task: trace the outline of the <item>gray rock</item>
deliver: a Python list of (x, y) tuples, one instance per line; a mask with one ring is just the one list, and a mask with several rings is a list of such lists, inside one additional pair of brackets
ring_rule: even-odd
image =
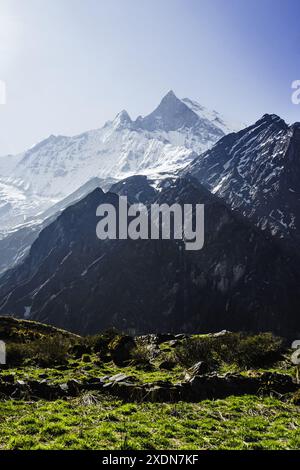
[(126, 374), (120, 373), (110, 377), (109, 380), (109, 381), (114, 382), (120, 382), (124, 381), (129, 377)]
[(225, 336), (231, 333), (231, 332), (227, 330), (223, 330), (215, 333), (212, 333), (208, 336), (216, 337), (220, 337)]
[(69, 390), (68, 384), (66, 383), (62, 383), (64, 384), (60, 384), (60, 387), (63, 392), (68, 392)]
[(202, 375), (207, 373), (208, 371), (208, 367), (206, 363), (202, 361), (200, 361), (187, 370), (185, 376), (185, 380), (189, 380), (193, 377), (198, 375)]

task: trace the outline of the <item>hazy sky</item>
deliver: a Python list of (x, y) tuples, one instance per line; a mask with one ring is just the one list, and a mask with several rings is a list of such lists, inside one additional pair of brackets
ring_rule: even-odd
[(51, 134), (63, 134), (70, 135), (101, 126), (123, 109), (127, 109), (132, 118), (151, 112), (166, 92), (172, 88), (179, 98), (187, 96), (238, 121), (252, 122), (266, 112), (279, 114), (289, 122), (300, 120), (300, 106), (291, 104), (291, 82), (300, 78), (300, 0), (0, 0), (0, 78), (7, 83), (7, 105), (0, 105), (0, 154), (20, 152)]

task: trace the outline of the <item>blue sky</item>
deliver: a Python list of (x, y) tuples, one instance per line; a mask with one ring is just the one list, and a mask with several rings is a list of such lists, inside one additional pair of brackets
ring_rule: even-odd
[(291, 82), (300, 78), (300, 0), (37, 0), (0, 0), (0, 79), (7, 83), (7, 105), (0, 105), (0, 154), (19, 152), (51, 134), (75, 134), (88, 129), (102, 126), (106, 120), (111, 119), (122, 109), (126, 109), (133, 118), (151, 112), (166, 92), (171, 88), (180, 97), (189, 97), (228, 116), (231, 120), (251, 123), (267, 112), (279, 114), (289, 122), (300, 121), (300, 106), (291, 104)]

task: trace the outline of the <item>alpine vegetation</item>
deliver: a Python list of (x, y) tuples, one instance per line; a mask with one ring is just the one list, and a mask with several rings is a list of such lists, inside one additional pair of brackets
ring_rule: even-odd
[(149, 208), (141, 203), (128, 205), (128, 200), (126, 196), (121, 196), (119, 200), (118, 214), (116, 208), (113, 204), (107, 203), (99, 205), (96, 212), (97, 217), (101, 217), (96, 228), (96, 233), (99, 240), (104, 240), (108, 239), (113, 240), (117, 239), (122, 240), (128, 239), (135, 240), (160, 240), (183, 240), (185, 244), (185, 249), (190, 251), (201, 250), (204, 245), (204, 204), (184, 204), (183, 206), (177, 203), (171, 205), (165, 204), (151, 204)]

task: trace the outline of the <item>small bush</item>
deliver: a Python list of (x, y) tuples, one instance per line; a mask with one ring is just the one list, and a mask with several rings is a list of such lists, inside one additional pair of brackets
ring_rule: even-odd
[(147, 345), (142, 341), (138, 339), (136, 339), (136, 344), (135, 348), (131, 351), (131, 356), (135, 363), (140, 364), (148, 364), (151, 358), (151, 354)]
[(107, 330), (100, 334), (88, 336), (84, 338), (83, 337), (79, 344), (87, 349), (82, 353), (89, 353), (93, 352), (99, 354), (100, 358), (106, 358), (109, 352), (109, 344), (112, 343), (115, 338), (121, 334), (119, 333), (116, 329), (112, 328)]
[(71, 345), (70, 340), (60, 335), (56, 335), (54, 336), (45, 337), (28, 343), (9, 343), (7, 346), (7, 364), (13, 366), (22, 364), (29, 361), (44, 367), (59, 365), (67, 363), (68, 353)]
[(8, 343), (6, 347), (7, 358), (7, 364), (10, 366), (17, 366), (21, 365), (28, 356), (28, 349), (27, 345), (18, 343)]
[(282, 340), (269, 333), (263, 333), (256, 335), (248, 335), (240, 333), (229, 333), (222, 336), (215, 337), (211, 336), (198, 337), (185, 340), (176, 352), (177, 358), (180, 363), (186, 367), (189, 367), (198, 362), (203, 361), (207, 363), (210, 369), (215, 368), (222, 363), (235, 364), (243, 368), (260, 367), (273, 363), (281, 358), (282, 350)]
[(105, 336), (100, 334), (92, 336), (91, 336), (85, 339), (89, 342), (88, 343), (93, 351), (93, 352), (97, 353), (101, 356), (103, 356), (107, 355), (108, 351), (108, 345), (111, 340)]
[(33, 358), (37, 361), (38, 364), (46, 367), (49, 366), (61, 364), (65, 364), (67, 362), (68, 354), (71, 345), (69, 340), (62, 336), (57, 335), (55, 336), (41, 339), (32, 343), (31, 345), (33, 354)]
[(176, 355), (179, 362), (186, 367), (190, 367), (196, 363), (202, 361), (206, 363), (212, 369), (216, 367), (222, 360), (226, 360), (228, 357), (230, 349), (235, 348), (238, 341), (238, 336), (234, 334), (228, 334), (221, 337), (213, 337), (209, 336), (199, 337), (194, 337), (184, 340), (182, 344), (176, 351)]
[(83, 354), (82, 358), (82, 362), (86, 363), (90, 363), (91, 361), (91, 356), (88, 354)]
[(90, 345), (85, 343), (85, 341), (83, 340), (78, 342), (72, 346), (69, 352), (71, 356), (76, 358), (79, 359), (85, 354), (90, 354), (92, 351), (92, 349)]
[(115, 337), (120, 336), (122, 333), (115, 328), (112, 327), (104, 331), (102, 335), (101, 336), (107, 344), (111, 343)]
[(114, 337), (114, 339), (110, 342), (108, 346), (111, 357), (114, 362), (117, 366), (123, 366), (127, 365), (130, 360), (132, 360), (132, 351), (136, 348), (136, 344), (135, 340), (132, 336), (126, 335), (119, 335)]
[(292, 398), (292, 402), (297, 406), (300, 406), (300, 390), (298, 390), (293, 394)]
[(245, 368), (254, 367), (261, 367), (265, 365), (271, 364), (279, 360), (283, 351), (282, 346), (283, 342), (281, 338), (276, 337), (270, 333), (262, 333), (257, 335), (243, 338), (238, 345), (235, 358), (238, 365)]

